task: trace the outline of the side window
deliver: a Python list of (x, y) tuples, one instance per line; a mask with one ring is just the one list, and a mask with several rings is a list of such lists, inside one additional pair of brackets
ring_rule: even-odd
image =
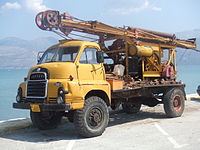
[(98, 64), (97, 61), (96, 55), (97, 49), (95, 48), (85, 48), (85, 49), (81, 57), (79, 62), (83, 64)]
[(81, 57), (80, 58), (79, 62), (82, 64), (87, 64), (87, 62), (86, 51), (84, 50)]

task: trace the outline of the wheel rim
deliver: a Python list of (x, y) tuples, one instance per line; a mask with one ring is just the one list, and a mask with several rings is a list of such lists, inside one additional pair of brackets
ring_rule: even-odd
[(181, 109), (182, 105), (182, 100), (180, 96), (179, 95), (175, 95), (173, 99), (173, 106), (176, 111), (179, 111)]
[(103, 121), (103, 113), (101, 109), (97, 107), (93, 107), (88, 113), (87, 118), (87, 123), (89, 126), (90, 127), (94, 129), (99, 127), (99, 125), (100, 127)]

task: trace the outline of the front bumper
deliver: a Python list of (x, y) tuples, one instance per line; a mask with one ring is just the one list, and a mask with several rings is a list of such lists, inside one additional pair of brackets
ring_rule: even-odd
[(32, 109), (32, 106), (30, 105), (35, 105), (33, 106), (37, 105), (39, 109), (39, 111), (66, 111), (70, 110), (71, 106), (70, 104), (38, 104), (22, 103), (13, 103), (13, 108), (20, 109)]

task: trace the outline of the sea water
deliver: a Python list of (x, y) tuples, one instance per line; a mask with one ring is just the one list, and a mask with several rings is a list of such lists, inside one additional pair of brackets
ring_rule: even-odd
[(200, 84), (200, 66), (196, 65), (181, 65), (183, 66), (179, 65), (181, 66), (177, 66), (177, 81), (181, 81), (186, 84), (185, 91), (186, 89), (186, 94), (192, 94), (196, 93), (197, 88)]
[[(17, 90), (19, 83), (23, 81), (24, 77), (26, 77), (29, 70), (25, 69), (0, 69), (0, 120), (4, 120), (9, 119), (24, 117), (29, 117), (29, 112), (28, 110), (14, 109), (12, 107), (12, 103), (15, 102)], [(196, 93), (197, 86), (200, 85), (200, 66), (191, 66), (187, 65), (189, 66), (177, 66), (178, 75), (176, 80), (180, 81), (180, 80), (186, 84), (186, 93), (189, 94)]]
[(0, 120), (10, 119), (24, 117), (28, 117), (29, 115), (29, 111), (25, 110), (17, 109), (13, 109), (12, 107), (12, 103), (15, 102), (17, 90), (18, 88), (18, 84), (23, 81), (24, 77), (26, 77), (28, 72), (28, 70), (26, 69), (0, 69)]

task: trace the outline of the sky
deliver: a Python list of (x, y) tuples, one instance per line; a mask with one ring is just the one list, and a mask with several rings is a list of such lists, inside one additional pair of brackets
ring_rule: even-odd
[(35, 17), (38, 12), (50, 9), (59, 11), (62, 13), (67, 12), (71, 15), (78, 18), (85, 20), (96, 20), (113, 26), (122, 27), (126, 25), (152, 30), (169, 33), (173, 33), (196, 29), (200, 29), (200, 0), (0, 0), (0, 39), (8, 37), (18, 37), (24, 39), (35, 39), (40, 37), (44, 37), (51, 36), (57, 37), (54, 33), (47, 31), (43, 31), (38, 28), (35, 23)]

